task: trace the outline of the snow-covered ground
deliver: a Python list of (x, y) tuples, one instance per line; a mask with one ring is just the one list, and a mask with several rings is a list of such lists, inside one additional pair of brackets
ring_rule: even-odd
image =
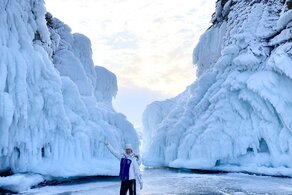
[[(257, 176), (238, 173), (220, 174), (198, 174), (187, 171), (164, 169), (146, 169), (143, 171), (144, 179), (144, 189), (138, 193), (142, 195), (159, 194), (223, 194), (221, 195), (234, 194), (240, 195), (249, 194), (292, 194), (292, 178), (280, 178), (264, 176)], [(55, 186), (48, 186), (37, 189), (33, 189), (20, 194), (33, 194), (37, 195), (46, 194), (72, 194), (76, 195), (83, 194), (89, 195), (98, 194), (105, 194), (110, 195), (119, 193), (119, 186), (120, 184), (118, 178), (106, 178), (98, 180), (80, 183)]]

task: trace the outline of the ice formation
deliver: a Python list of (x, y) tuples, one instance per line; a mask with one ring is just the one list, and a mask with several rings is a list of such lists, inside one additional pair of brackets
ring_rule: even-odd
[(285, 174), (285, 170), (292, 168), (292, 45), (292, 16), (291, 11), (284, 0), (252, 0), (248, 1), (234, 0), (217, 0), (216, 11), (212, 19), (213, 25), (202, 35), (193, 55), (194, 62), (197, 66), (197, 80), (178, 96), (163, 102), (155, 102), (148, 106), (144, 113), (143, 119), (144, 123), (144, 131), (146, 135), (144, 161), (145, 165), (179, 167), (197, 169), (218, 169), (237, 170), (236, 168), (253, 172), (272, 173), (265, 168), (278, 168), (281, 172), (273, 171), (273, 174)]
[(127, 121), (125, 116), (115, 111), (111, 105), (112, 98), (117, 92), (117, 81), (115, 75), (104, 68), (94, 65), (92, 59), (91, 43), (88, 38), (80, 34), (72, 34), (69, 27), (45, 11), (44, 0), (2, 0), (0, 4), (0, 132), (0, 171), (10, 169), (15, 173), (29, 172), (58, 177), (97, 175), (118, 175), (118, 163), (99, 141), (106, 139), (117, 149), (121, 149), (125, 143), (132, 143), (138, 153), (139, 142), (137, 135), (132, 125)]

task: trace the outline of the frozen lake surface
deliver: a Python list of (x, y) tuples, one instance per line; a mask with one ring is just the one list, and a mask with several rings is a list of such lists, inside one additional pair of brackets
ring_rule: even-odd
[[(143, 169), (144, 189), (141, 191), (138, 190), (138, 194), (142, 195), (190, 194), (226, 195), (265, 194), (265, 195), (270, 194), (292, 194), (292, 178), (281, 178), (265, 176), (258, 176), (239, 173), (215, 174), (199, 174), (186, 171), (167, 169)], [(30, 190), (20, 194), (46, 194), (51, 195), (55, 194), (64, 195), (94, 195), (98, 194), (107, 195), (115, 195), (119, 194), (119, 189), (120, 183), (118, 178), (112, 178), (103, 178), (80, 183), (70, 184), (66, 184), (55, 186), (48, 186)]]

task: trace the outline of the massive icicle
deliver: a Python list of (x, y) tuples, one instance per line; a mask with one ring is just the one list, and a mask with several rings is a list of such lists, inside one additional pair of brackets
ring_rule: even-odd
[(0, 132), (0, 171), (11, 168), (13, 172), (32, 172), (61, 177), (92, 175), (116, 175), (118, 171), (118, 162), (112, 157), (104, 146), (99, 141), (107, 138), (116, 149), (121, 149), (125, 143), (132, 143), (137, 152), (139, 144), (137, 135), (133, 127), (126, 119), (124, 115), (116, 113), (112, 107), (111, 101), (117, 90), (116, 78), (114, 74), (101, 67), (94, 66), (91, 56), (92, 55), (90, 41), (85, 36), (78, 34), (72, 34), (69, 27), (46, 12), (43, 0), (2, 0), (0, 4)]
[(201, 38), (199, 43), (194, 51), (194, 61), (198, 67), (198, 79), (181, 95), (165, 102), (156, 102), (148, 106), (144, 113), (144, 125), (147, 142), (144, 158), (145, 165), (180, 167), (195, 169), (224, 169), (231, 170), (230, 165), (236, 168), (255, 172), (272, 173), (263, 167), (277, 168), (284, 167), (292, 168), (292, 58), (292, 23), (291, 10), (288, 10), (284, 1), (260, 0), (243, 1), (239, 0), (217, 1), (217, 8), (212, 20), (213, 24)]

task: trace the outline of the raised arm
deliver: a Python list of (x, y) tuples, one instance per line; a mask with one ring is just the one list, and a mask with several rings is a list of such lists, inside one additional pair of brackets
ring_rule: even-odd
[(103, 142), (110, 152), (119, 160), (121, 160), (122, 156), (122, 155), (115, 151), (113, 147), (107, 142)]

